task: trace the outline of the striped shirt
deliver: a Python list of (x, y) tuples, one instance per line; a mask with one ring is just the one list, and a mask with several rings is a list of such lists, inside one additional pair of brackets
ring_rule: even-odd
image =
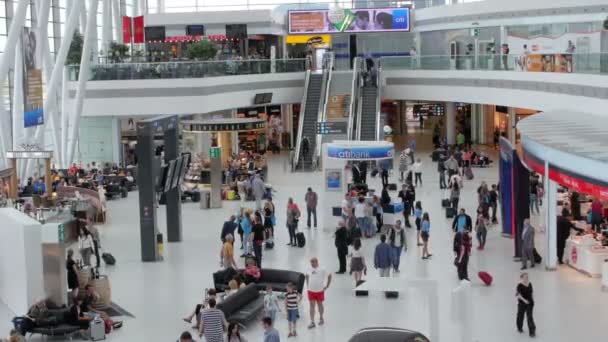
[(286, 305), (287, 309), (289, 310), (298, 309), (298, 298), (299, 296), (297, 292), (295, 291), (293, 292), (288, 292), (285, 297)]
[(223, 342), (224, 325), (225, 319), (224, 313), (220, 310), (215, 308), (204, 309), (201, 313), (201, 318), (203, 327), (203, 331), (205, 338), (207, 342)]

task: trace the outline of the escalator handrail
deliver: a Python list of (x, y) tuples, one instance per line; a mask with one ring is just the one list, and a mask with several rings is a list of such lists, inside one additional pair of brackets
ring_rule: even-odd
[(348, 128), (347, 135), (347, 140), (352, 140), (353, 136), (353, 132), (354, 118), (357, 114), (355, 111), (357, 102), (358, 93), (358, 89), (359, 77), (360, 73), (359, 66), (361, 62), (361, 58), (356, 56), (353, 65), (353, 77), (351, 89), (351, 94), (349, 110)]
[[(321, 95), (318, 110), (317, 123), (321, 122), (325, 120), (325, 112), (326, 104), (328, 101), (329, 92), (329, 88), (332, 76), (332, 71), (334, 64), (334, 57), (333, 53), (331, 53), (323, 70), (323, 78), (321, 86), (321, 90), (325, 92), (320, 94)], [(314, 165), (319, 165), (318, 160), (321, 151), (322, 135), (317, 133), (316, 138), (316, 142), (312, 160)], [(317, 159), (317, 163), (313, 162)]]
[(293, 157), (292, 164), (292, 169), (295, 170), (297, 166), (299, 160), (300, 154), (301, 143), (303, 131), (303, 126), (306, 106), (306, 102), (307, 98), (309, 85), (310, 83), (311, 71), (307, 70), (306, 72), (304, 88), (304, 93), (300, 108), (298, 130), (295, 149), (295, 153)]
[(380, 75), (381, 71), (380, 61), (379, 59), (377, 63), (376, 84), (377, 88), (376, 97), (376, 130), (375, 141), (376, 141), (380, 140), (381, 134), (380, 134), (382, 127), (380, 127), (381, 105), (381, 79)]

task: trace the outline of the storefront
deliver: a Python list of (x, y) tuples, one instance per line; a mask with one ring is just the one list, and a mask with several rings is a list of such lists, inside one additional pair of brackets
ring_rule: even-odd
[(320, 34), (316, 35), (288, 35), (286, 39), (287, 47), (287, 51), (289, 58), (305, 58), (310, 55), (312, 60), (313, 65), (319, 65), (322, 61), (324, 53), (331, 48), (332, 37), (328, 34)]
[[(608, 177), (605, 171), (608, 166), (608, 159), (597, 148), (605, 145), (602, 138), (608, 134), (601, 124), (603, 118), (583, 113), (562, 112), (540, 113), (519, 123), (517, 128), (522, 133), (522, 152), (524, 161), (530, 170), (543, 175), (545, 192), (547, 237), (547, 256), (546, 267), (556, 268), (558, 254), (563, 247), (563, 261), (580, 272), (592, 277), (608, 276), (608, 236), (608, 232), (605, 219), (608, 213)], [(558, 219), (562, 222), (569, 219), (573, 228), (562, 232), (558, 231)], [(562, 216), (562, 209), (566, 209), (566, 216)], [(588, 219), (587, 213), (591, 208), (592, 213)], [(568, 144), (560, 143), (567, 140)]]

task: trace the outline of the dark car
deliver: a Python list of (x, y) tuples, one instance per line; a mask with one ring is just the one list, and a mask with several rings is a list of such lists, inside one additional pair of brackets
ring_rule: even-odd
[(374, 342), (378, 341), (387, 342), (430, 342), (430, 340), (422, 334), (418, 332), (406, 329), (385, 327), (373, 327), (362, 329), (349, 339), (349, 342)]

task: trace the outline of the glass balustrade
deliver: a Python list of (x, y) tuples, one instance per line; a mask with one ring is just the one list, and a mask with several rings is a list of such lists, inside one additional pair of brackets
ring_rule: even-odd
[[(307, 59), (281, 59), (279, 60), (239, 60), (184, 62), (138, 63), (97, 64), (90, 67), (87, 75), (89, 81), (118, 80), (168, 79), (193, 78), (199, 78), (223, 76), (296, 72), (303, 72), (307, 70)], [(70, 81), (78, 80), (79, 66), (71, 64), (68, 68)]]
[(405, 57), (381, 57), (380, 65), (383, 72), (394, 70), (480, 70), (542, 72), (597, 74), (608, 73), (608, 54), (601, 53), (581, 54), (548, 54), (506, 55), (491, 54), (487, 55), (456, 55), (452, 56), (448, 55)]

